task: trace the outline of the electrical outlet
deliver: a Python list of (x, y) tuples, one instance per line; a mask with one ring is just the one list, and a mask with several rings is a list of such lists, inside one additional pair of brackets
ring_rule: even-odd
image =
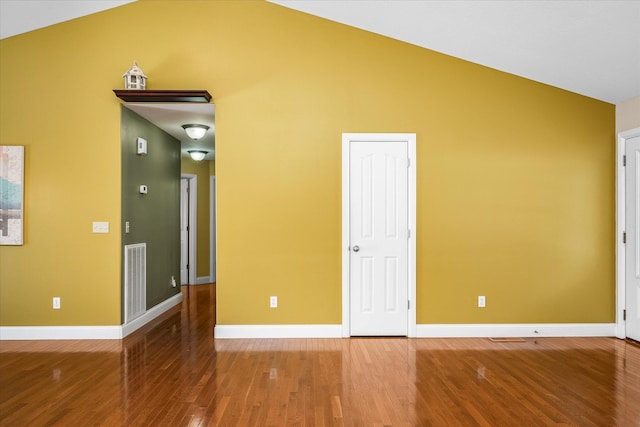
[(277, 296), (270, 296), (270, 308), (277, 308), (278, 306), (278, 300)]
[(175, 288), (177, 286), (176, 281), (174, 276), (171, 276), (171, 278), (170, 285)]
[(486, 307), (486, 300), (485, 296), (478, 296), (478, 306), (479, 308), (483, 308)]
[(60, 309), (61, 307), (61, 301), (59, 297), (53, 297), (52, 308), (55, 309)]

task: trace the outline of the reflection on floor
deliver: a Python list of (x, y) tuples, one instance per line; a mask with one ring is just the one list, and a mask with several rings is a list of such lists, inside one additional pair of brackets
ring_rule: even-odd
[(0, 426), (82, 426), (93, 425), (120, 426), (247, 426), (280, 425), (319, 426), (325, 425), (488, 426), (570, 425), (579, 426), (640, 426), (640, 345), (611, 338), (542, 338), (511, 342), (493, 342), (487, 339), (280, 339), (214, 340), (212, 336), (215, 314), (215, 285), (183, 287), (184, 303), (122, 341), (76, 341), (0, 342)]

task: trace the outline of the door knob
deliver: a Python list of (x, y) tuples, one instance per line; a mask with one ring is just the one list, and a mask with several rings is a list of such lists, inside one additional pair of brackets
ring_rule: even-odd
[(353, 248), (354, 253), (355, 252), (358, 252), (360, 250), (359, 246), (355, 245)]

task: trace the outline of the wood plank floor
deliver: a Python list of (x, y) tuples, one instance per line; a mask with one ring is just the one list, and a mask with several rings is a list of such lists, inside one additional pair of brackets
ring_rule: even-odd
[(122, 341), (0, 341), (0, 425), (5, 426), (461, 426), (640, 426), (640, 345), (611, 338), (548, 338), (528, 339), (523, 342), (493, 342), (487, 339), (281, 339), (213, 340), (212, 335), (215, 301), (214, 284), (183, 288), (184, 303)]

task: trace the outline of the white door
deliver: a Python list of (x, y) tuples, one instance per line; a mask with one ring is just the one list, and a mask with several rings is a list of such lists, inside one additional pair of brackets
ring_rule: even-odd
[(626, 291), (626, 319), (625, 328), (627, 337), (640, 341), (640, 136), (626, 140), (626, 167), (625, 171), (626, 193), (626, 267), (625, 279)]
[(189, 218), (189, 179), (181, 179), (180, 204), (180, 241), (181, 247), (180, 282), (182, 286), (189, 283), (189, 232), (188, 228)]
[(408, 223), (408, 142), (364, 141), (351, 141), (349, 151), (349, 177), (350, 279), (350, 336), (406, 336), (408, 332), (408, 245), (409, 232)]

